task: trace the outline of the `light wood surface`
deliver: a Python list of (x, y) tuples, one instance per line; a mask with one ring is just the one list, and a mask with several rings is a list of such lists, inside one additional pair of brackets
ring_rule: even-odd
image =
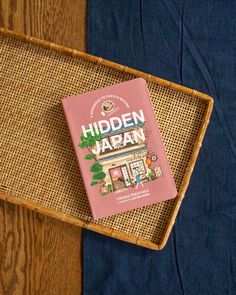
[[(81, 279), (82, 275), (81, 258), (81, 228), (39, 214), (4, 201), (0, 201), (0, 294), (81, 294)], [(86, 42), (86, 1), (84, 0), (10, 0), (0, 0), (0, 26), (46, 40), (84, 51)]]

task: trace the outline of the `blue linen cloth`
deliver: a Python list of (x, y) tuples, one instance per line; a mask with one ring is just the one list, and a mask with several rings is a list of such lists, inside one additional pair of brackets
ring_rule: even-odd
[(88, 52), (187, 86), (209, 94), (215, 99), (215, 106), (210, 125), (207, 132), (187, 194), (166, 247), (160, 252), (146, 249), (84, 230), (84, 295), (146, 294), (175, 295), (181, 294), (194, 295), (213, 295), (236, 294), (236, 141), (236, 1), (210, 0), (206, 1), (198, 0), (162, 0), (158, 1), (148, 0), (119, 0), (90, 0), (88, 8)]

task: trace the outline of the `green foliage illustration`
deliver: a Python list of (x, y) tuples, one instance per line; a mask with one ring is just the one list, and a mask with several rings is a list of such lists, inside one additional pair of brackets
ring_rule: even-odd
[(86, 155), (85, 158), (86, 160), (90, 160), (95, 158), (96, 157), (92, 154), (90, 153)]
[(96, 134), (94, 129), (94, 134), (93, 136), (91, 132), (87, 132), (86, 137), (85, 137), (83, 133), (80, 138), (81, 141), (79, 145), (80, 148), (85, 149), (83, 148), (94, 147), (96, 145), (96, 141), (101, 141), (102, 137), (101, 134)]
[(148, 176), (151, 178), (155, 176), (154, 172), (152, 171), (150, 172), (149, 172)]
[(106, 175), (103, 171), (103, 167), (102, 165), (98, 163), (94, 163), (90, 168), (90, 171), (94, 173), (93, 174), (92, 179), (96, 181), (102, 181), (106, 176)]
[[(101, 134), (96, 134), (94, 129), (94, 134), (93, 136), (91, 132), (87, 132), (86, 136), (84, 136), (84, 134), (81, 135), (80, 140), (81, 140), (79, 144), (77, 145), (82, 149), (88, 148), (87, 149), (89, 153), (83, 157), (87, 160), (89, 160), (96, 159), (94, 154), (92, 152), (92, 146), (93, 148), (96, 144), (96, 141), (100, 141), (103, 139), (102, 138)], [(94, 186), (100, 183), (102, 183), (106, 176), (105, 172), (103, 172), (103, 166), (100, 164), (95, 162), (95, 164), (94, 162), (90, 168), (90, 170), (93, 174), (92, 177), (92, 181), (89, 185)]]
[(90, 168), (90, 171), (96, 173), (103, 171), (103, 166), (100, 164), (95, 162)]
[(94, 131), (94, 135), (92, 135), (91, 131), (86, 133), (87, 137), (86, 135), (85, 137), (83, 133), (80, 137), (81, 142), (77, 145), (82, 149), (88, 148), (87, 149), (89, 153), (85, 156), (86, 161), (87, 160), (91, 160), (95, 158), (95, 156), (92, 152), (91, 149), (96, 145), (96, 141), (98, 141), (100, 142), (102, 138), (101, 134), (96, 134), (95, 130), (92, 131)]
[(113, 190), (113, 188), (112, 184), (108, 184), (108, 186), (107, 186), (110, 192), (114, 191)]
[(92, 178), (94, 179), (92, 180), (98, 180), (102, 181), (106, 176), (107, 175), (103, 172), (99, 172), (99, 173), (94, 174)]

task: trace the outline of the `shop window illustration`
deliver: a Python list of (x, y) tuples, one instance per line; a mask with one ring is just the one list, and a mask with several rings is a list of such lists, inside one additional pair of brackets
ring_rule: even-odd
[(128, 173), (127, 168), (125, 165), (110, 169), (109, 170), (109, 171), (111, 178), (112, 183), (115, 191), (118, 190), (122, 189), (126, 187), (131, 186), (131, 182)]
[(99, 190), (101, 195), (104, 196), (114, 191), (118, 192), (131, 187), (136, 188), (143, 187), (147, 182), (155, 180), (162, 176), (162, 171), (156, 155), (148, 145), (148, 140), (145, 135), (148, 131), (145, 127), (145, 122), (139, 121), (135, 123), (129, 122), (132, 127), (127, 127), (123, 126), (118, 130), (111, 130), (104, 134), (96, 134), (96, 132), (87, 132), (87, 138), (82, 133), (81, 138), (80, 148), (87, 149), (88, 153), (85, 157), (85, 159), (93, 162), (90, 169), (92, 173), (92, 178), (91, 185), (95, 186), (99, 185)]

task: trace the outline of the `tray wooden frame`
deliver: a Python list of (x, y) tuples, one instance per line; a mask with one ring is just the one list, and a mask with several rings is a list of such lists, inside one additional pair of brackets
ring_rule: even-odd
[(6, 36), (49, 49), (68, 55), (85, 59), (92, 62), (106, 66), (120, 71), (129, 73), (138, 77), (141, 77), (147, 80), (152, 81), (160, 85), (180, 91), (197, 99), (206, 101), (207, 106), (203, 120), (198, 134), (197, 139), (192, 155), (185, 173), (181, 187), (178, 193), (173, 211), (161, 243), (158, 244), (117, 231), (76, 218), (56, 211), (48, 208), (42, 207), (29, 200), (21, 199), (15, 197), (11, 195), (6, 194), (3, 187), (0, 188), (0, 199), (7, 201), (14, 204), (19, 205), (39, 213), (91, 230), (115, 238), (155, 250), (160, 250), (165, 246), (173, 226), (181, 204), (183, 200), (194, 168), (211, 115), (214, 102), (210, 96), (197, 91), (171, 82), (151, 75), (105, 59), (59, 45), (32, 37), (14, 32), (4, 28), (0, 28), (0, 34)]

